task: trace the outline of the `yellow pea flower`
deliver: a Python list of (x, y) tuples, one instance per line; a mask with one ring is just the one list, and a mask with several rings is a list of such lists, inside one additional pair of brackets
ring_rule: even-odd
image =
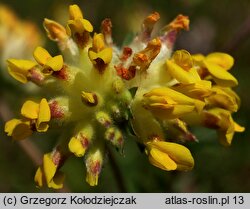
[(226, 89), (218, 86), (214, 86), (211, 91), (212, 91), (212, 95), (211, 93), (206, 99), (205, 97), (206, 105), (210, 107), (215, 107), (213, 106), (224, 108), (232, 112), (236, 112), (238, 109), (239, 101), (237, 101), (238, 96), (237, 98), (236, 92), (235, 94), (232, 94), (228, 93)]
[(90, 37), (89, 33), (93, 31), (93, 27), (91, 23), (87, 20), (83, 18), (83, 15), (80, 9), (77, 5), (71, 5), (69, 8), (70, 20), (68, 20), (66, 28), (67, 34), (72, 37), (77, 44), (80, 48), (84, 48), (88, 43)]
[(61, 157), (59, 152), (57, 150), (56, 152), (48, 153), (44, 155), (43, 160), (43, 164), (37, 170), (34, 179), (38, 187), (42, 187), (42, 186), (46, 185), (50, 188), (59, 189), (63, 187), (63, 184), (65, 176), (62, 172), (58, 170), (59, 164), (62, 159), (60, 159)]
[(194, 83), (187, 84), (183, 84), (181, 83), (174, 86), (171, 88), (174, 89), (176, 91), (181, 92), (181, 93), (186, 95), (192, 98), (199, 99), (199, 100), (203, 100), (203, 99), (211, 94), (212, 94), (212, 89), (211, 91), (212, 86), (211, 81), (201, 80)]
[(145, 107), (147, 108), (159, 117), (167, 119), (176, 118), (193, 111), (195, 109), (199, 112), (202, 110), (205, 105), (205, 103), (199, 100), (193, 99), (187, 96), (172, 89), (165, 87), (166, 88), (162, 87), (163, 88), (156, 88), (145, 94), (144, 95)]
[(44, 27), (47, 33), (47, 35), (51, 40), (60, 42), (61, 43), (65, 43), (68, 39), (69, 38), (66, 32), (66, 29), (61, 25), (55, 21), (51, 20), (47, 18), (45, 18), (43, 24)]
[(28, 119), (33, 120), (35, 119), (36, 123), (36, 130), (39, 132), (46, 132), (48, 128), (49, 127), (47, 123), (50, 121), (51, 116), (50, 112), (50, 108), (46, 99), (43, 98), (40, 102), (41, 103), (36, 103), (32, 101), (29, 100), (24, 103), (21, 109), (21, 114)]
[(146, 152), (149, 157), (149, 160), (151, 164), (164, 170), (170, 171), (173, 170), (182, 170), (186, 171), (192, 169), (194, 165), (194, 160), (189, 150), (185, 147), (181, 145), (174, 143), (162, 141), (151, 141), (153, 142), (148, 142), (146, 145)]
[(213, 108), (202, 114), (202, 120), (205, 125), (205, 126), (214, 128), (217, 130), (219, 141), (222, 145), (226, 146), (230, 146), (235, 132), (242, 132), (246, 129), (245, 128), (236, 123), (233, 119), (230, 112), (226, 110), (219, 108)]
[(28, 137), (32, 134), (33, 131), (30, 129), (30, 125), (31, 125), (29, 120), (28, 120), (13, 119), (7, 122), (6, 121), (5, 128), (5, 132), (6, 132), (8, 136), (13, 136), (11, 137), (15, 140), (22, 140)]
[(30, 136), (33, 132), (35, 130), (39, 132), (45, 132), (47, 131), (49, 126), (48, 123), (50, 121), (51, 117), (50, 108), (48, 103), (46, 99), (43, 98), (39, 103), (34, 102), (29, 100), (24, 103), (21, 109), (21, 115), (25, 118), (23, 119), (13, 119), (6, 122), (5, 127), (5, 132), (15, 140), (21, 140), (26, 138)]
[(229, 55), (225, 53), (217, 52), (216, 53), (212, 53), (206, 56), (206, 57), (202, 55), (194, 55), (192, 56), (195, 64), (200, 67), (203, 68), (207, 69), (208, 73), (212, 76), (213, 80), (219, 85), (225, 87), (232, 87), (238, 85), (238, 82), (236, 78), (228, 72), (227, 71), (232, 68), (232, 67), (234, 63), (234, 59)]
[(75, 156), (80, 157), (84, 156), (85, 153), (89, 147), (90, 144), (92, 140), (93, 134), (93, 129), (91, 126), (87, 125), (87, 126), (83, 128), (78, 131), (77, 132), (70, 140), (68, 144), (69, 151), (73, 153)]
[(63, 67), (63, 59), (62, 55), (58, 55), (54, 57), (51, 56), (47, 50), (41, 47), (37, 47), (34, 52), (33, 55), (35, 59), (43, 68), (42, 72), (49, 75), (53, 73), (53, 71), (60, 71)]
[(192, 55), (186, 50), (173, 51), (173, 45), (181, 29), (189, 30), (189, 17), (180, 15), (164, 28), (161, 35), (152, 38), (151, 34), (160, 16), (156, 11), (145, 18), (141, 26), (141, 30), (127, 46), (120, 48), (114, 44), (112, 37), (112, 24), (110, 19), (103, 19), (101, 26), (101, 33), (91, 34), (93, 27), (89, 21), (85, 19), (81, 10), (77, 5), (70, 5), (69, 10), (69, 18), (65, 28), (54, 20), (44, 19), (44, 26), (50, 40), (56, 41), (62, 54), (53, 57), (47, 50), (41, 47), (37, 47), (33, 54), (35, 61), (8, 59), (8, 66), (11, 76), (23, 83), (31, 81), (41, 87), (51, 99), (47, 101), (44, 97), (40, 102), (26, 101), (21, 108), (22, 119), (12, 119), (5, 124), (5, 132), (14, 139), (23, 139), (35, 132), (46, 132), (50, 124), (62, 133), (58, 145), (52, 152), (44, 155), (42, 164), (38, 169), (35, 176), (35, 181), (39, 187), (46, 185), (56, 189), (63, 187), (64, 174), (60, 170), (68, 156), (83, 158), (86, 169), (86, 182), (91, 186), (97, 186), (107, 151), (107, 142), (122, 153), (127, 138), (132, 138), (143, 147), (152, 165), (167, 171), (176, 170), (187, 171), (192, 169), (194, 165), (194, 160), (189, 150), (179, 143), (197, 142), (198, 140), (188, 128), (193, 125), (198, 125), (217, 130), (219, 141), (227, 147), (231, 144), (234, 133), (245, 131), (243, 127), (234, 122), (231, 113), (237, 111), (240, 105), (240, 98), (231, 87), (237, 85), (238, 81), (229, 72), (235, 62), (230, 55), (219, 52), (209, 54), (205, 56), (201, 54)]
[(98, 69), (100, 73), (102, 73), (110, 62), (111, 62), (112, 56), (112, 48), (108, 47), (105, 47), (104, 37), (102, 33), (98, 33), (100, 34), (94, 34), (92, 46), (93, 47), (89, 48), (88, 55), (94, 66)]
[(226, 70), (230, 70), (234, 64), (234, 60), (233, 57), (228, 54), (219, 52), (213, 52), (215, 53), (208, 54), (206, 57), (206, 61), (216, 64), (220, 66), (224, 69)]
[(8, 66), (8, 71), (11, 76), (15, 79), (22, 83), (27, 83), (30, 70), (31, 70), (38, 64), (34, 62), (29, 60), (21, 60), (13, 59), (9, 59), (7, 60)]
[(236, 78), (224, 69), (224, 68), (217, 64), (211, 63), (213, 62), (207, 61), (206, 58), (203, 62), (205, 67), (206, 67), (209, 72), (213, 78), (213, 79), (218, 85), (228, 87), (232, 87), (238, 85), (238, 82)]

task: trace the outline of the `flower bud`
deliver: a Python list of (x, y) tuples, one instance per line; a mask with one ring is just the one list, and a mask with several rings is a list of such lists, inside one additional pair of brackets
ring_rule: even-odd
[(123, 147), (124, 140), (123, 137), (122, 133), (118, 128), (114, 127), (111, 127), (107, 129), (105, 133), (105, 139), (109, 141), (116, 147), (119, 149), (122, 149)]
[(87, 105), (90, 106), (96, 106), (98, 103), (98, 98), (96, 94), (94, 93), (86, 92), (82, 91), (81, 96), (82, 102)]
[(70, 152), (74, 153), (75, 156), (80, 157), (84, 156), (84, 155), (90, 144), (92, 140), (93, 134), (93, 128), (90, 126), (86, 126), (79, 131), (71, 138), (69, 142), (68, 147), (70, 151)]
[(96, 186), (98, 183), (98, 179), (102, 168), (103, 160), (103, 154), (101, 150), (99, 149), (94, 149), (96, 150), (91, 150), (86, 157), (86, 165), (87, 171), (86, 180), (89, 184), (91, 186)]
[(106, 113), (106, 112), (100, 111), (96, 113), (96, 119), (103, 127), (107, 128), (112, 124), (112, 120), (110, 116)]

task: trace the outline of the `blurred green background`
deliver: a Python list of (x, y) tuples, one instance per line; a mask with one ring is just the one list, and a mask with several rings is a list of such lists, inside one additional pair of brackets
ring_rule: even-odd
[[(124, 39), (128, 39), (140, 29), (140, 24), (144, 17), (154, 11), (158, 11), (161, 16), (160, 26), (166, 24), (179, 14), (189, 15), (191, 22), (189, 32), (181, 32), (174, 49), (185, 49), (193, 53), (202, 53), (206, 54), (213, 51), (222, 51), (230, 53), (235, 59), (235, 64), (232, 72), (239, 81), (239, 86), (235, 89), (242, 99), (242, 104), (238, 113), (234, 115), (235, 121), (246, 127), (246, 132), (235, 135), (231, 148), (226, 148), (221, 146), (216, 139), (216, 134), (212, 131), (205, 129), (197, 129), (193, 130), (200, 142), (188, 145), (195, 159), (195, 167), (193, 171), (185, 173), (177, 172), (165, 172), (152, 166), (145, 155), (141, 153), (133, 140), (127, 140), (125, 146), (125, 157), (121, 156), (113, 150), (113, 157), (118, 168), (114, 169), (114, 162), (107, 159), (97, 187), (90, 187), (85, 182), (85, 176), (84, 163), (82, 159), (70, 159), (63, 169), (67, 175), (66, 179), (67, 191), (78, 192), (207, 192), (250, 192), (250, 134), (249, 130), (250, 104), (250, 76), (250, 0), (240, 0), (236, 1), (228, 0), (141, 0), (134, 1), (130, 0), (95, 0), (91, 1), (87, 0), (74, 1), (68, 0), (1, 0), (0, 2), (5, 4), (12, 8), (21, 19), (33, 21), (40, 29), (44, 37), (45, 46), (51, 50), (57, 51), (56, 44), (46, 39), (42, 24), (44, 16), (64, 23), (67, 18), (67, 6), (76, 2), (82, 9), (86, 18), (91, 21), (97, 32), (102, 20), (107, 17), (112, 18), (113, 28), (113, 37), (117, 45), (122, 45)], [(33, 179), (36, 168), (26, 153), (20, 148), (19, 144), (6, 137), (3, 132), (4, 122), (1, 116), (0, 129), (0, 192), (53, 192), (52, 190), (36, 188)], [(28, 92), (22, 91), (21, 86), (8, 81), (1, 75), (0, 80), (0, 102), (7, 101), (11, 110), (16, 114), (25, 97), (29, 96)], [(46, 139), (42, 136), (33, 136), (33, 142), (39, 146), (42, 152), (48, 152), (56, 142), (57, 133), (53, 133)]]

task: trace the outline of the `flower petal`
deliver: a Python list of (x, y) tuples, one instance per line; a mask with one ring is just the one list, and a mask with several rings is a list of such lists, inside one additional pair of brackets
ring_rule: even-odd
[(181, 83), (186, 84), (195, 83), (197, 79), (190, 73), (186, 71), (178, 65), (172, 61), (171, 60), (167, 60), (166, 63), (167, 69), (171, 76)]
[(44, 65), (45, 65), (48, 59), (52, 57), (51, 56), (47, 50), (42, 47), (38, 47), (34, 50), (33, 55), (33, 56), (38, 63), (43, 66)]
[(10, 120), (5, 123), (5, 127), (4, 131), (6, 132), (8, 136), (12, 136), (13, 131), (18, 124), (22, 122), (21, 121), (20, 119), (12, 119)]
[(66, 31), (64, 27), (58, 23), (52, 20), (45, 18), (43, 24), (44, 27), (47, 33), (48, 38), (49, 38), (54, 41), (66, 42), (67, 38), (68, 40), (68, 34), (67, 36)]
[(54, 177), (56, 173), (57, 169), (57, 167), (52, 160), (51, 155), (51, 153), (48, 153), (43, 156), (43, 164), (44, 176), (47, 184), (48, 186)]
[(149, 142), (147, 145), (151, 147), (159, 150), (162, 152), (166, 153), (177, 165), (177, 170), (190, 170), (193, 168), (194, 164), (194, 160), (189, 150), (185, 147), (181, 145), (174, 143), (162, 141), (156, 141), (152, 142)]
[(9, 121), (8, 121), (5, 126), (5, 131), (6, 131), (8, 136), (13, 136), (11, 137), (15, 140), (21, 140), (25, 139), (31, 135), (32, 134), (32, 130), (30, 128), (30, 122), (28, 121), (26, 121), (14, 119)]
[(155, 166), (164, 170), (170, 171), (171, 170), (176, 170), (177, 168), (177, 164), (165, 153), (157, 149), (153, 148), (152, 148), (149, 153), (149, 160), (151, 164)]
[(93, 51), (98, 52), (99, 52), (105, 48), (105, 46), (104, 37), (102, 33), (97, 34), (95, 33), (93, 38), (93, 42), (92, 47)]
[(65, 174), (63, 172), (59, 171), (57, 171), (55, 175), (51, 181), (50, 183), (49, 181), (48, 187), (50, 188), (57, 189), (61, 189), (63, 186), (64, 181), (65, 177)]
[(27, 83), (27, 77), (29, 70), (30, 70), (37, 65), (35, 62), (27, 60), (7, 59), (8, 65), (8, 71), (11, 76), (17, 80), (22, 83)]
[(214, 80), (218, 85), (228, 87), (232, 87), (238, 85), (238, 83), (237, 79), (228, 72), (225, 69), (218, 65), (208, 61), (205, 60), (203, 61), (210, 74), (212, 75)]
[(191, 56), (189, 52), (185, 50), (179, 50), (175, 51), (172, 57), (172, 59), (175, 63), (186, 71), (189, 71), (193, 66), (193, 61)]
[(47, 100), (43, 98), (40, 103), (39, 106), (39, 110), (36, 126), (38, 132), (46, 132), (48, 128), (49, 127), (47, 123), (49, 122), (51, 117), (49, 104), (48, 104)]
[(59, 71), (63, 68), (63, 64), (64, 64), (62, 55), (57, 55), (57, 56), (49, 58), (48, 57), (46, 64), (45, 62), (45, 67), (51, 68), (54, 71)]
[(244, 132), (245, 131), (245, 127), (241, 126), (235, 122), (234, 123), (234, 128), (235, 132)]
[(231, 69), (234, 64), (234, 60), (233, 57), (228, 54), (219, 52), (214, 52), (216, 53), (212, 53), (206, 56), (206, 61), (213, 63), (220, 66), (221, 67), (226, 70), (227, 70)]
[(39, 108), (39, 104), (30, 100), (26, 101), (23, 105), (21, 109), (21, 114), (25, 117), (29, 119), (37, 119), (38, 117)]
[(86, 149), (83, 145), (80, 140), (74, 137), (73, 136), (70, 140), (69, 145), (68, 143), (68, 147), (70, 151), (71, 152), (75, 154), (75, 156), (80, 157), (84, 156)]
[(37, 170), (35, 175), (34, 180), (38, 187), (42, 187), (43, 185), (43, 177), (44, 175), (42, 170), (40, 166), (39, 166)]
[(75, 5), (70, 5), (69, 7), (69, 11), (70, 19), (72, 20), (79, 19), (83, 18), (83, 15), (81, 10), (78, 5), (74, 4)]

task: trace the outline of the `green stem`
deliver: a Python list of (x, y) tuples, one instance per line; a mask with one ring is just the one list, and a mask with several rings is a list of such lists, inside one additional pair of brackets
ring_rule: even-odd
[(114, 154), (111, 149), (107, 146), (107, 148), (109, 155), (109, 160), (113, 174), (116, 180), (118, 189), (119, 189), (119, 193), (120, 192), (126, 193), (127, 191), (126, 186), (125, 186), (122, 174), (116, 161), (115, 158)]

